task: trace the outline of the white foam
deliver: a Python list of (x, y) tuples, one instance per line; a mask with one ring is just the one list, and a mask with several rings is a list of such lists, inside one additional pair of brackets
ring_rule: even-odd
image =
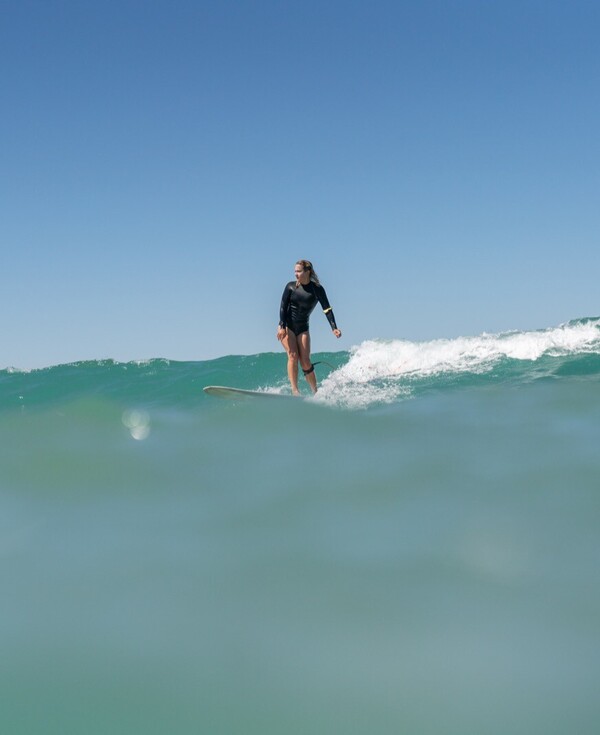
[(452, 373), (484, 373), (490, 371), (501, 358), (510, 358), (515, 360), (534, 361), (545, 355), (555, 356), (591, 353), (600, 354), (600, 318), (570, 323), (544, 330), (527, 332), (514, 332), (435, 340), (425, 342), (368, 340), (352, 348), (349, 362), (329, 375), (320, 386), (319, 395), (322, 400), (353, 407), (363, 407), (374, 402), (390, 402), (410, 393), (410, 388), (398, 379), (413, 377), (417, 378)]
[(33, 371), (30, 370), (32, 369), (13, 367), (15, 366), (8, 366), (3, 370), (8, 374), (28, 374)]

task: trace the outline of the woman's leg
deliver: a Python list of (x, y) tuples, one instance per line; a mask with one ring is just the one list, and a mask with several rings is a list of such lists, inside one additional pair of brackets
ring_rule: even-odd
[(298, 345), (296, 335), (288, 328), (286, 331), (286, 335), (281, 341), (288, 355), (288, 362), (287, 367), (288, 373), (293, 395), (299, 395), (298, 384)]
[(297, 343), (300, 365), (305, 373), (305, 377), (313, 393), (317, 393), (317, 381), (311, 361), (310, 352), (310, 335), (308, 331), (297, 336)]

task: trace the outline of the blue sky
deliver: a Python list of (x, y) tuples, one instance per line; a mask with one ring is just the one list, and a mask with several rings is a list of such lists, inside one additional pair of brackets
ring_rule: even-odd
[(600, 3), (511, 0), (391, 2), (241, 0), (237, 2), (0, 0), (0, 52), (2, 97), (0, 175), (2, 265), (0, 366), (35, 367), (86, 359), (143, 359), (152, 357), (191, 360), (280, 349), (274, 338), (280, 296), (298, 258), (311, 258), (327, 290), (344, 337), (336, 342), (324, 318), (316, 311), (311, 322), (314, 351), (344, 349), (370, 338), (423, 339), (552, 326), (573, 318), (600, 314), (597, 285), (600, 262), (600, 98)]

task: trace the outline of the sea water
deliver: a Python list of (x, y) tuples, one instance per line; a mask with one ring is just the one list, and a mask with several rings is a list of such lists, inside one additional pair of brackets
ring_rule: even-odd
[(321, 388), (315, 400), (225, 400), (204, 395), (201, 387), (213, 383), (286, 394), (285, 355), (267, 354), (185, 363), (159, 359), (143, 363), (85, 362), (26, 372), (10, 368), (0, 371), (0, 567), (1, 581), (0, 731), (14, 735), (207, 733), (212, 734), (402, 733), (581, 734), (600, 732), (600, 318), (589, 318), (545, 330), (425, 342), (368, 341), (349, 352), (315, 355)]

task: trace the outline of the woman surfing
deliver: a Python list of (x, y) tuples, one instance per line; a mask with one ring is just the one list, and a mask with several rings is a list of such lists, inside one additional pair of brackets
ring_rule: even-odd
[(276, 338), (281, 341), (288, 355), (288, 373), (293, 395), (299, 395), (298, 382), (298, 362), (313, 393), (317, 392), (317, 382), (310, 354), (309, 318), (317, 303), (321, 305), (336, 338), (340, 338), (342, 333), (338, 328), (324, 288), (321, 284), (309, 260), (298, 260), (294, 268), (295, 280), (286, 284), (281, 301), (279, 325)]

